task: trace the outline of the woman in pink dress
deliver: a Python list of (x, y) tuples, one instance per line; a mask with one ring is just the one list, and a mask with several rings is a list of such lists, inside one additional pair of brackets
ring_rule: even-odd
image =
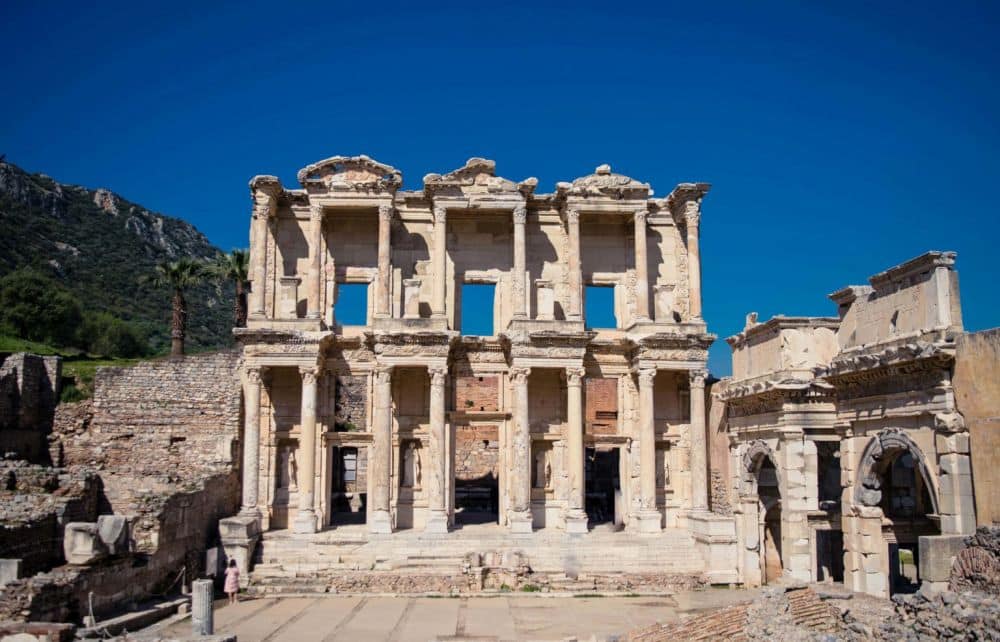
[(225, 572), (226, 577), (224, 587), (224, 592), (229, 596), (229, 604), (237, 604), (237, 594), (239, 590), (239, 578), (240, 574), (235, 560), (230, 560), (229, 564)]

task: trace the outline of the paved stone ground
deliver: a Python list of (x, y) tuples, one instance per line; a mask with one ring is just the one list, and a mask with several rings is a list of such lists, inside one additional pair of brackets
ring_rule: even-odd
[[(216, 634), (235, 634), (240, 642), (377, 641), (423, 642), (427, 641), (562, 640), (573, 635), (585, 639), (623, 634), (635, 628), (753, 599), (758, 591), (709, 589), (704, 591), (678, 593), (671, 597), (635, 597), (580, 598), (508, 595), (492, 597), (429, 598), (383, 597), (294, 597), (247, 600), (233, 606), (218, 602), (215, 617)], [(186, 620), (160, 632), (164, 637), (190, 635), (190, 620)]]

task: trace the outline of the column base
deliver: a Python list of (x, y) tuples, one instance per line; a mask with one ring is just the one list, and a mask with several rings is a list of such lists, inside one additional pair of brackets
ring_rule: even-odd
[(582, 510), (576, 509), (568, 512), (565, 518), (565, 529), (568, 534), (584, 534), (588, 533), (588, 518), (586, 513)]
[(317, 518), (313, 510), (304, 510), (300, 509), (293, 523), (293, 532), (299, 534), (307, 534), (316, 533), (318, 529), (317, 524)]
[(643, 510), (638, 513), (637, 517), (638, 525), (638, 533), (660, 533), (662, 530), (662, 517), (659, 511), (655, 510)]
[(424, 529), (424, 533), (433, 534), (447, 534), (449, 531), (449, 521), (446, 511), (431, 511), (425, 524)]
[(371, 521), (369, 525), (369, 532), (373, 534), (390, 534), (393, 532), (390, 513), (387, 511), (381, 510), (373, 511)]
[(512, 512), (509, 519), (509, 524), (510, 532), (514, 534), (532, 534), (532, 517), (530, 511), (524, 511), (522, 512)]

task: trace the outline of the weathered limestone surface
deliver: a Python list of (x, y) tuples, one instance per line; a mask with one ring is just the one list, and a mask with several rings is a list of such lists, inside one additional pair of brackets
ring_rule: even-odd
[(54, 410), (59, 399), (61, 375), (61, 358), (52, 356), (45, 357), (26, 353), (0, 353), (0, 455), (5, 456), (13, 452), (13, 457), (37, 463), (47, 463), (46, 436), (51, 432)]

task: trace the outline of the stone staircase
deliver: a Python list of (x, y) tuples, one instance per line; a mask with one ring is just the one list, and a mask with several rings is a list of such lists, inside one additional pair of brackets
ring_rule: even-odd
[(625, 582), (628, 577), (640, 578), (642, 586), (653, 586), (677, 577), (696, 584), (705, 565), (686, 530), (668, 530), (656, 535), (639, 535), (620, 532), (594, 531), (582, 536), (569, 536), (560, 531), (537, 531), (529, 535), (513, 535), (493, 524), (462, 528), (446, 535), (426, 535), (420, 532), (403, 531), (387, 536), (369, 536), (361, 525), (341, 527), (311, 535), (296, 535), (284, 530), (265, 533), (250, 580), (250, 591), (262, 595), (334, 592), (460, 592), (482, 590), (482, 576), (503, 574), (502, 584), (539, 584), (551, 591), (592, 591)]

